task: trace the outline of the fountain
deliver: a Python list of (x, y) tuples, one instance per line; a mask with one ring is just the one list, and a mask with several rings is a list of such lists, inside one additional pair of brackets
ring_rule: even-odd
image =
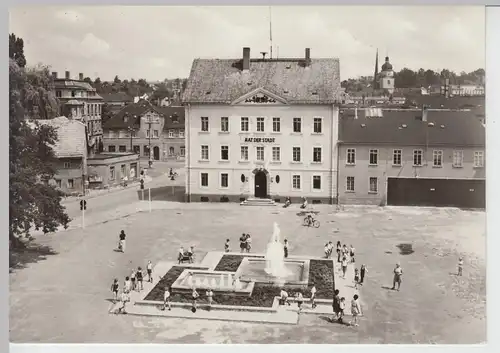
[(265, 255), (265, 259), (266, 263), (265, 272), (270, 275), (279, 279), (285, 277), (289, 275), (289, 271), (285, 265), (283, 245), (280, 241), (280, 230), (277, 223), (274, 221), (274, 228), (271, 240), (270, 241), (267, 246), (267, 249)]

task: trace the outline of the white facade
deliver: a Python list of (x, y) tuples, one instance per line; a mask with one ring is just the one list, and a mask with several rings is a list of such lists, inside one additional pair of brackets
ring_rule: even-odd
[[(280, 102), (279, 97), (270, 103), (235, 103), (230, 105), (208, 104), (187, 105), (186, 110), (186, 141), (187, 147), (186, 170), (186, 193), (189, 201), (219, 201), (223, 195), (232, 201), (238, 201), (250, 197), (267, 197), (283, 201), (285, 197), (298, 198), (304, 196), (311, 200), (318, 200), (323, 203), (331, 203), (335, 198), (337, 165), (338, 107), (331, 104), (317, 105), (292, 105)], [(269, 93), (260, 91), (250, 95), (264, 97)], [(241, 101), (256, 101), (247, 95)]]

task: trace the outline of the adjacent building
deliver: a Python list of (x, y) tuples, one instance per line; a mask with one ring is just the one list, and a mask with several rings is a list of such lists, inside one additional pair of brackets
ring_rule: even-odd
[(53, 181), (60, 190), (69, 195), (74, 194), (81, 194), (84, 190), (84, 177), (86, 173), (87, 145), (85, 125), (80, 121), (69, 119), (62, 116), (53, 119), (45, 120), (37, 120), (38, 123), (51, 126), (57, 131), (58, 139), (52, 148), (58, 161), (55, 166), (56, 173)]
[(87, 160), (88, 177), (87, 175), (88, 187), (91, 189), (100, 189), (105, 188), (122, 183), (125, 176), (129, 182), (137, 181), (139, 177), (141, 168), (138, 154), (128, 152), (122, 153), (113, 153), (105, 152), (103, 153), (97, 154)]
[(234, 59), (198, 59), (194, 60), (183, 99), (186, 110), (186, 191), (187, 201), (201, 202), (240, 201), (250, 198), (266, 198), (284, 201), (285, 197), (290, 197), (296, 201), (304, 195), (315, 203), (336, 203), (338, 116), (341, 90), (340, 85), (339, 60), (334, 58), (312, 59), (308, 48), (302, 58), (279, 59), (251, 58), (249, 48), (243, 48), (243, 57)]
[(55, 94), (61, 104), (61, 114), (71, 119), (78, 120), (85, 124), (87, 131), (87, 146), (89, 154), (97, 153), (102, 140), (102, 133), (101, 116), (103, 99), (89, 83), (85, 81), (83, 73), (80, 73), (78, 79), (72, 79), (69, 71), (65, 71), (65, 78), (58, 78), (57, 72), (52, 72), (55, 90)]
[(174, 106), (162, 107), (153, 106), (149, 101), (142, 100), (137, 103), (133, 103), (126, 106), (108, 120), (104, 125), (104, 150), (108, 152), (132, 152), (144, 158), (151, 158), (158, 161), (172, 159), (183, 159), (186, 152), (184, 134), (184, 107), (176, 107)]
[(340, 204), (353, 204), (440, 206), (449, 206), (479, 208), (485, 208), (485, 127), (471, 111), (435, 110), (385, 110), (372, 108), (344, 110), (340, 118), (338, 191)]

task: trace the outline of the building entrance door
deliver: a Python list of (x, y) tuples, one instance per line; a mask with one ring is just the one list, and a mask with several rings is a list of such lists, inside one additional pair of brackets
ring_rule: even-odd
[(158, 146), (156, 146), (153, 148), (154, 160), (159, 160), (160, 158), (160, 150)]
[(255, 197), (258, 198), (266, 198), (267, 196), (267, 176), (265, 172), (263, 171), (258, 171), (255, 175)]

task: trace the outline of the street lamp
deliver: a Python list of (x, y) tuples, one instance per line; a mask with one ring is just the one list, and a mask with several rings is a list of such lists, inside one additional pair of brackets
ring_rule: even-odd
[(149, 166), (151, 169), (152, 163), (151, 146), (151, 128), (152, 122), (150, 119), (148, 123), (149, 127), (149, 149)]

